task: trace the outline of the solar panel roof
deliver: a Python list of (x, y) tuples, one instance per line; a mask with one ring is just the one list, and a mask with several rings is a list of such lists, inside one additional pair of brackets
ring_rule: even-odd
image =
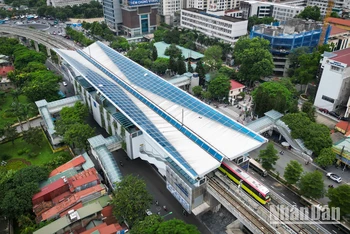
[[(136, 125), (158, 143), (168, 154), (175, 161), (194, 178), (201, 176), (218, 167), (224, 157), (231, 159), (237, 157), (258, 147), (266, 141), (264, 138), (248, 129), (183, 91), (179, 89), (147, 70), (97, 41), (88, 50), (74, 52), (72, 51), (56, 50), (62, 57), (115, 105)], [(184, 121), (182, 123), (182, 112)]]

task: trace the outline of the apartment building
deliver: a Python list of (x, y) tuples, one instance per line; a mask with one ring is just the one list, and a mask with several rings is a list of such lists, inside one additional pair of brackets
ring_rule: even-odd
[(167, 24), (171, 25), (175, 22), (179, 22), (179, 20), (176, 16), (177, 11), (179, 13), (183, 5), (183, 0), (161, 0), (160, 3), (158, 12), (161, 17), (162, 22), (164, 22)]
[(110, 0), (103, 0), (103, 9), (105, 22), (111, 30), (116, 31), (114, 32), (119, 32), (122, 22), (122, 17), (120, 1)]
[(242, 36), (247, 35), (247, 29), (248, 21), (243, 19), (235, 18), (229, 16), (225, 16), (225, 11), (221, 11), (222, 15), (211, 14), (205, 11), (199, 9), (191, 8), (181, 9), (181, 27), (191, 29), (195, 29), (207, 35), (207, 36), (217, 38), (225, 42), (233, 44)]
[[(328, 0), (307, 0), (307, 6), (318, 6), (320, 8), (321, 14), (321, 15), (325, 15), (326, 14), (326, 10), (328, 6)], [(341, 9), (346, 7), (349, 4), (349, 0), (334, 0), (334, 4), (333, 8)]]
[(55, 7), (59, 7), (72, 6), (77, 5), (86, 4), (91, 2), (91, 0), (47, 0), (47, 5), (50, 6)]

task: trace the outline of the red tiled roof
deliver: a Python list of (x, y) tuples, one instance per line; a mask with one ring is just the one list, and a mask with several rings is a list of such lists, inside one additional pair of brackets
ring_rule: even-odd
[(72, 181), (72, 184), (73, 190), (77, 187), (84, 185), (90, 182), (97, 181), (99, 179), (97, 175), (90, 175), (88, 176), (75, 181)]
[(42, 221), (46, 220), (52, 217), (65, 211), (76, 204), (78, 202), (83, 198), (90, 195), (100, 191), (104, 190), (104, 187), (100, 184), (97, 185), (92, 187), (91, 187), (76, 193), (66, 199), (50, 209), (42, 214)]
[(81, 172), (69, 178), (68, 181), (71, 186), (71, 191), (74, 191), (75, 188), (93, 181), (99, 181), (99, 176), (98, 178), (97, 172), (95, 168), (88, 168), (90, 169)]
[(329, 59), (331, 59), (339, 62), (344, 63), (348, 65), (350, 65), (350, 48), (347, 48), (345, 49), (333, 52), (331, 52), (338, 55)]
[(330, 17), (329, 19), (328, 17), (328, 22), (331, 23), (342, 25), (350, 27), (350, 20), (346, 20), (337, 18)]
[(231, 84), (231, 90), (236, 89), (243, 88), (246, 87), (242, 84), (236, 81), (232, 80), (230, 80)]
[(119, 224), (112, 224), (107, 226), (106, 222), (101, 224), (95, 227), (85, 231), (79, 234), (90, 234), (97, 230), (98, 230), (100, 234), (114, 234), (123, 229)]
[(331, 33), (330, 31), (330, 36), (336, 35), (342, 33), (348, 32), (350, 30), (343, 29), (336, 26), (332, 26)]
[(70, 161), (62, 165), (51, 172), (49, 176), (50, 177), (54, 176), (58, 174), (71, 168), (76, 167), (83, 164), (86, 161), (82, 155), (76, 157)]
[(14, 67), (12, 66), (3, 66), (1, 67), (0, 68), (0, 76), (8, 75), (7, 74), (7, 73), (14, 70)]
[(66, 215), (67, 213), (68, 215), (69, 210), (77, 210), (83, 207), (83, 206), (82, 202), (79, 202), (79, 203), (69, 209), (68, 209), (65, 211), (61, 213), (60, 212), (60, 217), (62, 217)]
[(64, 179), (60, 179), (42, 188), (40, 192), (36, 193), (32, 198), (32, 201), (49, 193), (50, 193), (55, 190), (66, 185), (66, 183), (62, 180)]

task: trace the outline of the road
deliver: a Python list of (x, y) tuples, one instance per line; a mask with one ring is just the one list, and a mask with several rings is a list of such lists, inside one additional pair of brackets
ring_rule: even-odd
[[(160, 174), (157, 173), (155, 168), (154, 168), (147, 162), (139, 159), (133, 160), (127, 160), (128, 158), (125, 152), (121, 149), (112, 153), (114, 157), (117, 162), (122, 161), (124, 166), (119, 168), (124, 176), (131, 174), (138, 176), (145, 180), (148, 190), (151, 194), (155, 200), (159, 201), (159, 207), (152, 203), (151, 209), (152, 213), (156, 213), (160, 210), (160, 215), (164, 217), (165, 221), (174, 218), (183, 220), (187, 223), (195, 225), (199, 229), (202, 234), (209, 234), (211, 233), (199, 220), (195, 215), (191, 214), (186, 217), (182, 215), (182, 207), (180, 204), (166, 188), (165, 181)], [(87, 121), (90, 126), (95, 128), (96, 134), (101, 134), (105, 137), (109, 136), (104, 129), (99, 126), (90, 115)], [(164, 205), (166, 205), (168, 212), (164, 212), (166, 211), (160, 208)], [(174, 212), (170, 215), (165, 216), (169, 212)], [(96, 165), (96, 160), (92, 157), (93, 163), (94, 161)]]

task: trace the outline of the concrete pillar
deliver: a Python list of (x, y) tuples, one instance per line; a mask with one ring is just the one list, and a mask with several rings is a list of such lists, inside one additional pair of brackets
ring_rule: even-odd
[(34, 46), (36, 51), (39, 52), (40, 52), (38, 43), (35, 41), (34, 42)]
[(46, 47), (48, 57), (51, 57), (51, 49), (48, 47)]

